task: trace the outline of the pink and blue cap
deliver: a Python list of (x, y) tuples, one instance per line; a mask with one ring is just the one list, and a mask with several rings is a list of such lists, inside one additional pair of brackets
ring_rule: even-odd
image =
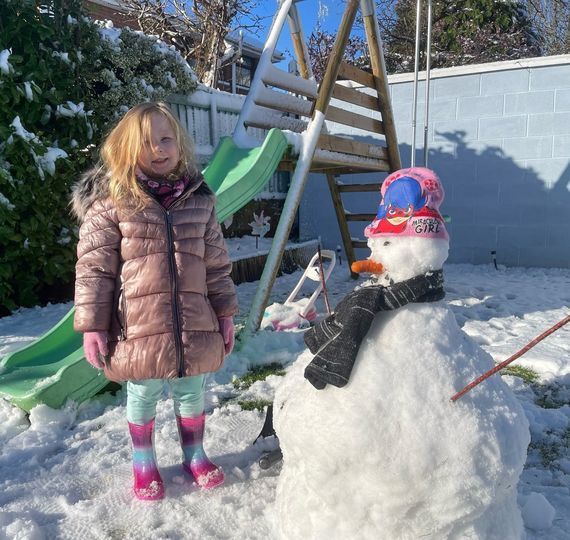
[(444, 197), (444, 191), (441, 183), (435, 172), (429, 169), (421, 167), (414, 167), (396, 171), (388, 176), (381, 185), (381, 200), (376, 217), (365, 229), (365, 236), (369, 238), (386, 237), (412, 237), (450, 240), (439, 209)]

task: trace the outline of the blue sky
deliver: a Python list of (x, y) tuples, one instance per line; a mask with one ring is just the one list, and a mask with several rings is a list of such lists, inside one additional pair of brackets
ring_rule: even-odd
[[(334, 33), (338, 28), (344, 11), (345, 5), (341, 0), (332, 1), (304, 0), (297, 3), (297, 8), (299, 12), (303, 29), (307, 40), (316, 25), (318, 16), (319, 4), (326, 6), (328, 13), (321, 22), (321, 26), (326, 30)], [(263, 24), (263, 28), (255, 38), (260, 41), (264, 42), (267, 37), (274, 13), (277, 11), (278, 3), (276, 0), (260, 0), (260, 4), (254, 12), (261, 16), (266, 17)], [(286, 24), (278, 42), (278, 49), (288, 57), (288, 59), (294, 57), (293, 47), (291, 43), (289, 29)]]

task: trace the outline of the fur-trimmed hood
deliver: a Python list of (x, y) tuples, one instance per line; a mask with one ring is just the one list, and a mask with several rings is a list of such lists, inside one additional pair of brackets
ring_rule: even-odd
[(81, 175), (80, 179), (72, 186), (71, 203), (71, 210), (74, 216), (82, 223), (87, 211), (94, 202), (109, 196), (109, 177), (103, 165), (98, 164), (93, 167)]
[[(110, 193), (109, 189), (110, 177), (103, 164), (99, 163), (81, 175), (80, 179), (72, 186), (71, 203), (71, 211), (81, 224), (84, 220), (87, 212), (94, 202), (108, 197)], [(197, 173), (187, 189), (198, 194), (213, 194), (204, 179), (201, 173)]]

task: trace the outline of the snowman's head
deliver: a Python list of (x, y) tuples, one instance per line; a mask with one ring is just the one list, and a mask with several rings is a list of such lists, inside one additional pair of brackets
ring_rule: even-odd
[(365, 229), (365, 234), (368, 238), (368, 245), (372, 252), (370, 259), (382, 265), (384, 277), (396, 282), (404, 280), (431, 270), (441, 269), (448, 255), (449, 239), (439, 207), (444, 197), (443, 187), (435, 172), (426, 168), (415, 167), (397, 171), (388, 176), (382, 184), (381, 191), (382, 196), (376, 217)]
[(383, 271), (382, 277), (388, 281), (397, 283), (428, 272), (441, 269), (448, 256), (449, 244), (448, 239), (433, 239), (417, 238), (406, 236), (401, 237), (395, 236), (394, 237), (368, 238), (368, 246), (371, 251), (370, 259), (382, 265)]

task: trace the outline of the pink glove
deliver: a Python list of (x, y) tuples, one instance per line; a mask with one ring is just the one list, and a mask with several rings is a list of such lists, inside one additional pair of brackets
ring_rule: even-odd
[(220, 333), (222, 334), (225, 346), (225, 351), (226, 355), (229, 355), (233, 349), (235, 341), (235, 328), (232, 316), (227, 316), (218, 318), (220, 329)]
[(108, 333), (105, 331), (96, 331), (94, 332), (85, 332), (83, 336), (83, 344), (85, 356), (88, 362), (94, 367), (101, 370), (104, 366), (104, 362), (105, 358), (108, 354), (108, 347), (107, 343)]

